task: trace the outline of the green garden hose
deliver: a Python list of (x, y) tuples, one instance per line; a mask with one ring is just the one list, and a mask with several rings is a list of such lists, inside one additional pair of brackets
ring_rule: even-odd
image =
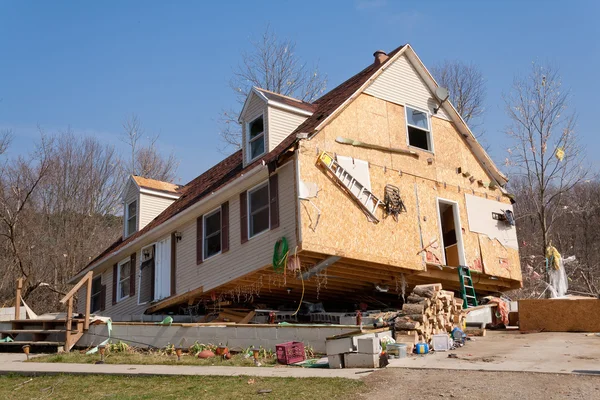
[(275, 244), (274, 248), (273, 259), (273, 267), (275, 272), (279, 273), (283, 273), (286, 265), (289, 252), (287, 239), (285, 237), (281, 237)]

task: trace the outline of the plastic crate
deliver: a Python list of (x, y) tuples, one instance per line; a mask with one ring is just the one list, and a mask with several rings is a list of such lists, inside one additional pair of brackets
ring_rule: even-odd
[(303, 342), (292, 341), (276, 345), (277, 362), (287, 365), (303, 361), (306, 359)]

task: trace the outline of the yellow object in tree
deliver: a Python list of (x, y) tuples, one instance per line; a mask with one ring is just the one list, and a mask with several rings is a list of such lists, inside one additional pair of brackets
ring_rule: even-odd
[(560, 147), (556, 149), (555, 156), (559, 161), (562, 161), (565, 155), (565, 152), (563, 148)]
[(553, 269), (559, 270), (560, 268), (560, 263), (561, 255), (555, 247), (551, 245), (547, 247), (546, 252), (546, 257), (548, 261), (555, 268)]

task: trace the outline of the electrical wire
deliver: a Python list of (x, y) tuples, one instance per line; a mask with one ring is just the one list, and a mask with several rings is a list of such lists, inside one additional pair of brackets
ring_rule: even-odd
[[(302, 293), (298, 308), (297, 309), (292, 315), (293, 316), (295, 316), (299, 311), (302, 305), (303, 300), (305, 292), (305, 287), (304, 283), (303, 276), (301, 269), (299, 269), (299, 273), (301, 278), (302, 286)], [(295, 257), (297, 261), (297, 250), (298, 246), (296, 246), (295, 249), (294, 257)]]

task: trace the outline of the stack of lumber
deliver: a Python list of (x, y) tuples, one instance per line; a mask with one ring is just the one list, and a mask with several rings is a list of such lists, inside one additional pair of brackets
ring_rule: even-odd
[(455, 297), (453, 292), (443, 290), (441, 284), (417, 285), (407, 298), (402, 310), (394, 322), (397, 342), (411, 343), (422, 342), (430, 343), (433, 334), (450, 333), (454, 328), (463, 326), (467, 316), (462, 310), (463, 300)]

